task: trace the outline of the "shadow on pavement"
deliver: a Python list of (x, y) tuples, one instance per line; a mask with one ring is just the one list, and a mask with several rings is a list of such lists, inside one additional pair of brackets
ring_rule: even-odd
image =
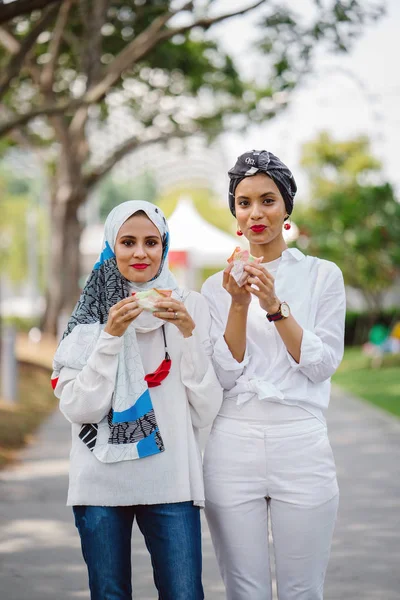
[[(337, 465), (341, 497), (339, 515), (325, 589), (325, 600), (400, 600), (400, 549), (398, 540), (400, 528), (400, 422), (335, 389), (328, 417), (329, 431)], [(89, 599), (86, 570), (81, 555), (78, 536), (73, 523), (72, 511), (65, 504), (68, 483), (69, 425), (57, 411), (38, 433), (36, 442), (23, 451), (19, 463), (0, 473), (0, 600), (56, 600)], [(135, 526), (133, 546), (133, 571), (135, 598), (142, 600), (156, 600), (149, 558), (139, 530)], [(224, 594), (207, 528), (203, 518), (204, 581), (207, 600), (224, 600)]]

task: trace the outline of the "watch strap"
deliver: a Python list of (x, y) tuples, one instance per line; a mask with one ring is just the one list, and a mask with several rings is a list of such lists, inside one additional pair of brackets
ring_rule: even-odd
[(283, 319), (284, 319), (284, 317), (281, 312), (281, 305), (276, 313), (271, 314), (267, 313), (266, 315), (267, 319), (271, 322), (276, 321)]
[(283, 315), (279, 312), (272, 315), (266, 314), (267, 318), (270, 322), (277, 321), (284, 319)]

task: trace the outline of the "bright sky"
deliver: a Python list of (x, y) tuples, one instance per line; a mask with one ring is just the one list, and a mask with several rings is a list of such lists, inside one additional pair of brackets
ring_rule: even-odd
[[(399, 145), (400, 129), (400, 0), (387, 0), (387, 15), (376, 24), (368, 28), (348, 55), (322, 55), (317, 59), (315, 75), (308, 78), (307, 82), (292, 95), (290, 107), (279, 116), (263, 126), (250, 127), (246, 135), (224, 134), (223, 146), (228, 169), (235, 161), (236, 157), (244, 151), (252, 148), (272, 150), (293, 170), (299, 186), (299, 198), (307, 196), (306, 182), (299, 166), (299, 160), (302, 144), (315, 137), (318, 132), (324, 129), (330, 131), (335, 137), (344, 138), (367, 133), (372, 140), (372, 151), (382, 160), (386, 175), (400, 193)], [(249, 45), (254, 36), (253, 17), (239, 17), (218, 27), (218, 33), (226, 46), (246, 68), (253, 69), (255, 61), (250, 59)], [(305, 0), (288, 0), (288, 4), (295, 6), (297, 11), (305, 11), (309, 2)], [(237, 2), (222, 0), (218, 6), (224, 8), (243, 6), (243, 1)]]

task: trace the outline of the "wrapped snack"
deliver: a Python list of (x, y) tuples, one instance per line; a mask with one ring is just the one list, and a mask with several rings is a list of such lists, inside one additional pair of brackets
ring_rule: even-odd
[(152, 288), (144, 291), (137, 292), (134, 294), (136, 299), (138, 300), (138, 305), (145, 310), (152, 312), (154, 312), (157, 310), (154, 306), (156, 302), (170, 297), (172, 293), (172, 290), (161, 290), (156, 288)]
[(239, 247), (236, 247), (233, 253), (229, 259), (228, 258), (228, 263), (233, 263), (233, 267), (230, 274), (235, 280), (240, 288), (246, 283), (249, 274), (244, 270), (245, 264), (260, 264), (263, 258), (256, 258), (252, 256), (248, 250), (244, 250)]

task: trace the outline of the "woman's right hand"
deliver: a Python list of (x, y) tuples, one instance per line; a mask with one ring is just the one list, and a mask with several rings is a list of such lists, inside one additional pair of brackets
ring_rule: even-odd
[(232, 302), (237, 305), (244, 306), (248, 306), (252, 300), (251, 293), (247, 291), (246, 286), (238, 286), (234, 278), (230, 274), (234, 264), (230, 264), (223, 272), (223, 288), (230, 294), (232, 298)]
[(143, 309), (139, 307), (137, 301), (131, 296), (120, 301), (113, 306), (110, 309), (106, 326), (104, 329), (105, 332), (113, 336), (117, 336), (119, 337), (123, 335), (128, 327), (141, 313)]

